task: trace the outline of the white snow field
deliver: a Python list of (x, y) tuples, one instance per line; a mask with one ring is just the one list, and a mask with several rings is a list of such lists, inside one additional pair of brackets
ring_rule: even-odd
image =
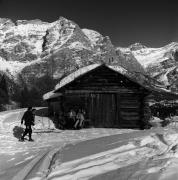
[(112, 129), (96, 128), (77, 130), (56, 130), (52, 122), (46, 117), (36, 116), (35, 120), (36, 124), (33, 131), (33, 135), (34, 142), (27, 142), (29, 141), (20, 142), (13, 135), (13, 127), (20, 124), (20, 120), (25, 109), (20, 109), (15, 111), (1, 112), (0, 115), (0, 179), (5, 180), (20, 180), (24, 179), (39, 180), (47, 179), (50, 180), (67, 180), (106, 179), (104, 180), (117, 179), (121, 180), (136, 179), (145, 180), (152, 179), (169, 180), (173, 177), (174, 180), (178, 177), (177, 169), (178, 156), (177, 151), (178, 135), (176, 132), (176, 128), (169, 127), (165, 128), (154, 128), (150, 130)]

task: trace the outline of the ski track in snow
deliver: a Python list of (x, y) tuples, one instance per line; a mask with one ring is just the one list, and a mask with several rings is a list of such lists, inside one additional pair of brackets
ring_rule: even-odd
[(48, 178), (48, 179), (57, 180), (68, 180), (75, 179), (79, 180), (80, 179), (89, 179), (100, 174), (107, 173), (107, 172), (115, 170), (128, 165), (129, 164), (135, 163), (142, 160), (142, 159), (147, 158), (153, 156), (154, 152), (153, 150), (145, 148), (136, 150), (134, 150), (127, 152), (120, 153), (118, 152), (114, 152), (114, 151), (119, 149), (119, 147), (108, 152), (96, 154), (91, 156), (74, 161), (62, 164), (53, 172), (51, 174)]
[[(131, 174), (131, 176), (137, 176), (136, 179), (140, 179), (141, 174), (147, 175), (149, 174), (158, 173), (167, 166), (168, 163), (163, 162), (166, 157), (170, 158), (169, 153), (164, 156), (162, 156), (163, 160), (160, 159), (160, 164), (149, 160), (162, 152), (160, 151), (165, 151), (167, 148), (163, 142), (160, 142), (159, 138), (152, 136), (148, 136), (146, 137), (141, 137), (137, 139), (138, 143), (134, 143), (134, 139), (126, 145), (119, 146), (115, 148), (98, 153), (90, 155), (77, 159), (65, 162), (60, 162), (57, 166), (53, 168), (52, 172), (49, 175), (47, 179), (50, 180), (88, 180), (98, 176), (112, 172), (117, 170), (119, 173), (121, 168), (128, 168), (128, 166), (133, 165), (137, 163), (142, 163), (145, 169), (142, 171), (136, 168)], [(165, 138), (171, 142), (178, 141), (178, 134), (174, 135), (170, 135)], [(122, 177), (123, 180), (128, 179), (127, 169), (125, 170), (125, 179)], [(144, 178), (141, 180), (145, 180)]]

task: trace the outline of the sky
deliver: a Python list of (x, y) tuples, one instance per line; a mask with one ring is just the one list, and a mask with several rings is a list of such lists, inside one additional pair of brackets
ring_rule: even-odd
[(149, 47), (158, 47), (163, 46), (173, 41), (178, 41), (178, 2), (169, 0), (164, 0), (160, 1), (156, 0), (120, 0), (106, 0), (108, 1), (100, 0), (0, 0), (0, 17), (5, 18), (9, 18), (15, 21), (19, 19), (25, 19), (29, 20), (34, 19), (40, 19), (44, 21), (51, 22), (55, 21), (61, 16), (74, 21), (82, 28), (86, 28), (95, 30), (101, 33), (102, 35), (110, 37), (112, 42), (115, 46), (120, 46), (125, 47), (136, 42), (139, 42)]

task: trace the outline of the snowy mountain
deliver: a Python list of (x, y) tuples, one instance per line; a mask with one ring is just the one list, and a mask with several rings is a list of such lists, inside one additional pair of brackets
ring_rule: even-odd
[[(96, 31), (86, 29), (82, 29), (75, 23), (62, 17), (60, 17), (57, 21), (50, 23), (43, 22), (40, 20), (33, 20), (29, 21), (23, 20), (19, 20), (14, 23), (9, 19), (0, 18), (0, 62), (4, 65), (0, 67), (2, 71), (8, 70), (15, 78), (19, 72), (27, 66), (31, 66), (31, 64), (38, 63), (43, 60), (57, 55), (59, 57), (62, 53), (62, 59), (64, 54), (69, 58), (74, 60), (79, 67), (82, 63), (82, 61), (87, 61), (84, 63), (89, 63), (94, 61), (93, 59), (104, 61), (118, 61), (119, 64), (118, 54), (116, 54), (115, 49), (110, 40), (109, 37), (104, 37)], [(143, 70), (139, 63), (135, 60), (138, 65), (138, 70)], [(125, 57), (120, 51), (119, 55)]]
[(145, 70), (148, 75), (154, 78), (165, 85), (169, 89), (175, 93), (178, 89), (178, 42), (174, 42), (172, 43), (160, 48), (149, 48), (138, 43), (132, 45), (128, 48), (118, 48), (125, 54), (132, 53), (133, 55), (142, 66)]
[[(24, 105), (23, 103), (28, 104), (29, 97), (34, 100), (33, 104), (37, 104), (44, 93), (51, 90), (60, 79), (66, 75), (84, 66), (95, 63), (107, 63), (105, 64), (120, 66), (132, 73), (141, 73), (142, 77), (148, 74), (158, 80), (163, 84), (173, 89), (177, 76), (177, 67), (176, 60), (177, 56), (176, 52), (177, 44), (173, 43), (162, 48), (148, 48), (139, 43), (132, 45), (127, 48), (115, 47), (108, 36), (104, 36), (94, 30), (82, 29), (73, 21), (60, 17), (57, 21), (50, 23), (39, 20), (19, 20), (15, 22), (6, 18), (0, 18), (0, 73), (6, 76), (8, 80), (8, 88), (11, 98)], [(149, 81), (148, 75), (146, 76), (147, 82)], [(22, 103), (20, 99), (24, 99), (24, 102)], [(38, 99), (36, 102), (34, 96)]]

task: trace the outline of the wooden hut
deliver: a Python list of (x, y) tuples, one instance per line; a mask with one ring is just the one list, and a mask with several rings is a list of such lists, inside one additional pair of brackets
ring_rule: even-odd
[[(71, 109), (77, 110), (82, 108), (86, 112), (85, 117), (90, 123), (93, 127), (103, 127), (107, 128), (111, 127), (126, 128), (144, 128), (148, 114), (148, 108), (146, 98), (150, 93), (149, 89), (144, 87), (130, 78), (126, 72), (126, 70), (120, 67), (113, 66), (109, 66), (104, 64), (93, 64), (88, 66), (81, 68), (65, 77), (56, 85), (55, 89), (51, 92), (46, 94), (44, 98), (50, 104), (56, 104), (58, 113), (64, 118)], [(59, 94), (53, 97), (55, 93)]]

